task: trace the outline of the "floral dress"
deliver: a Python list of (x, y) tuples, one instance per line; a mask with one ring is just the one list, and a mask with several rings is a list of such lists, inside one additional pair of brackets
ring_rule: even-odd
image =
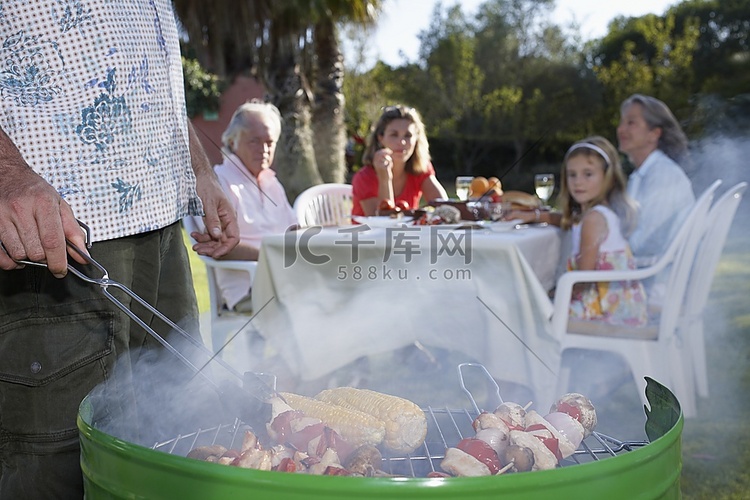
[[(640, 281), (621, 281), (619, 282), (602, 282), (592, 283), (581, 292), (574, 292), (570, 306), (570, 315), (571, 319), (600, 321), (615, 325), (644, 326), (647, 322), (647, 302), (644, 287)], [(608, 207), (600, 205), (593, 208), (605, 216), (609, 230), (606, 238), (601, 244), (595, 267), (596, 270), (614, 270), (635, 269), (635, 264), (631, 250), (621, 231), (619, 217)], [(579, 253), (581, 227), (579, 223), (572, 228), (573, 248), (566, 267), (569, 271), (576, 270), (576, 257)]]

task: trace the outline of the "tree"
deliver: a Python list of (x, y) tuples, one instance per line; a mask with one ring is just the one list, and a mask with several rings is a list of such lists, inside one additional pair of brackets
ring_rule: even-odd
[(313, 126), (315, 145), (316, 162), (324, 182), (343, 182), (346, 176), (345, 153), (347, 136), (345, 122), (345, 100), (343, 91), (345, 70), (342, 52), (340, 46), (339, 22), (344, 21), (359, 27), (370, 25), (376, 21), (381, 5), (380, 0), (359, 1), (343, 0), (329, 1), (322, 15), (313, 27), (316, 60), (315, 83), (315, 104), (313, 114)]
[(747, 92), (750, 86), (750, 0), (732, 0), (726, 1), (708, 0), (689, 0), (671, 7), (668, 12), (675, 17), (674, 34), (684, 33), (686, 29), (692, 29), (693, 23), (697, 22), (700, 28), (693, 54), (693, 61), (692, 65), (694, 78), (692, 92), (704, 94), (717, 94), (725, 99)]
[[(174, 0), (175, 10), (189, 36), (191, 45), (203, 66), (227, 79), (241, 73), (250, 73), (260, 79), (268, 93), (268, 99), (279, 107), (283, 118), (282, 135), (277, 151), (276, 168), (291, 200), (307, 187), (324, 181), (342, 180), (345, 174), (343, 125), (342, 60), (336, 24), (341, 21), (371, 23), (380, 7), (380, 0), (289, 0), (281, 3), (271, 0), (236, 1), (222, 0)], [(313, 113), (320, 127), (313, 131)]]
[[(417, 80), (421, 91), (421, 110), (433, 134), (449, 137), (458, 137), (463, 134), (464, 117), (478, 111), (481, 101), (481, 90), (485, 74), (475, 61), (475, 41), (472, 35), (473, 28), (467, 22), (458, 5), (448, 10), (442, 22), (433, 22), (436, 28), (420, 35), (421, 45), (420, 49), (425, 67), (424, 78)], [(433, 14), (434, 21), (440, 14), (439, 3)]]
[[(420, 84), (419, 96), (428, 103), (429, 129), (443, 140), (452, 141), (455, 161), (464, 163), (457, 168), (465, 171), (502, 176), (509, 165), (515, 164), (515, 175), (522, 175), (524, 156), (532, 146), (542, 155), (546, 144), (557, 144), (556, 136), (584, 128), (588, 122), (586, 112), (597, 103), (585, 98), (598, 94), (593, 74), (584, 67), (575, 46), (567, 42), (565, 34), (548, 19), (553, 3), (549, 1), (513, 0), (491, 0), (481, 5), (473, 22), (465, 19), (458, 6), (443, 13), (436, 6), (431, 28), (420, 36), (422, 56), (429, 85)], [(503, 150), (513, 151), (509, 159)]]
[[(668, 103), (691, 137), (719, 131), (746, 130), (747, 122), (743, 117), (747, 110), (747, 90), (750, 86), (750, 0), (688, 0), (669, 8), (663, 16), (650, 15), (637, 18), (620, 17), (610, 24), (609, 33), (600, 41), (592, 45), (588, 59), (606, 90), (606, 101), (615, 106), (634, 91), (654, 95)], [(616, 113), (610, 112), (602, 121), (611, 127), (617, 121)]]
[[(685, 23), (683, 33), (675, 34), (675, 16), (669, 13), (664, 17), (650, 14), (639, 18), (621, 18), (610, 24), (610, 31), (594, 49), (592, 59), (594, 72), (605, 88), (605, 101), (617, 105), (630, 95), (637, 92), (652, 95), (664, 101), (674, 109), (687, 102), (691, 92), (693, 77), (693, 55), (700, 29), (695, 19)], [(610, 113), (610, 126), (616, 125), (617, 114)]]
[[(364, 110), (368, 95), (379, 105), (399, 102), (417, 107), (423, 114), (439, 176), (446, 165), (449, 172), (502, 175), (509, 165), (516, 163), (514, 184), (523, 189), (533, 168), (526, 165), (544, 163), (557, 165), (570, 142), (595, 133), (614, 139), (620, 102), (634, 92), (648, 93), (664, 100), (682, 121), (697, 132), (704, 123), (715, 131), (727, 125), (719, 123), (729, 114), (744, 131), (748, 120), (741, 119), (747, 108), (746, 88), (750, 88), (750, 56), (748, 52), (750, 24), (750, 0), (686, 0), (660, 15), (615, 18), (604, 38), (582, 44), (574, 26), (563, 29), (550, 20), (552, 1), (514, 0), (489, 0), (479, 6), (475, 17), (469, 20), (456, 5), (445, 10), (438, 2), (429, 28), (420, 33), (420, 61), (393, 68), (381, 63), (368, 72), (360, 72), (356, 92), (347, 93), (350, 103), (357, 99), (359, 110)], [(720, 106), (714, 93), (724, 96)]]

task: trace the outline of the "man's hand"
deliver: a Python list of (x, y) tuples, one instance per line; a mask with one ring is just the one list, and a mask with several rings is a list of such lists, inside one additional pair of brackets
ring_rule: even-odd
[(28, 166), (6, 134), (0, 129), (0, 241), (6, 251), (0, 251), (0, 269), (11, 270), (23, 267), (15, 260), (28, 260), (36, 262), (46, 263), (51, 273), (59, 279), (67, 274), (68, 254), (81, 263), (87, 263), (75, 250), (67, 248), (66, 239), (85, 252), (85, 237), (70, 206), (63, 200), (54, 188)]
[(194, 232), (190, 236), (198, 243), (192, 247), (197, 253), (218, 259), (224, 256), (234, 248), (239, 242), (239, 230), (236, 217), (236, 211), (225, 195), (211, 166), (201, 144), (191, 123), (188, 120), (189, 142), (192, 166), (196, 179), (196, 187), (198, 195), (202, 201), (205, 214), (203, 220), (205, 227), (205, 233)]
[(206, 228), (205, 233), (191, 232), (191, 236), (197, 243), (192, 247), (197, 253), (218, 259), (228, 254), (239, 242), (239, 231), (236, 218), (236, 213), (233, 207), (226, 197), (217, 181), (208, 176), (198, 181), (198, 193), (203, 203), (205, 215), (203, 219)]

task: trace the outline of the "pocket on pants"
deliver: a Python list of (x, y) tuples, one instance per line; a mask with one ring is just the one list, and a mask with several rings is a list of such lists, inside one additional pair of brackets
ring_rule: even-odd
[[(108, 355), (112, 353), (116, 324), (116, 312), (97, 307), (92, 310), (68, 314), (13, 318), (0, 324), (0, 431), (7, 436), (49, 437), (74, 428), (78, 406), (85, 395), (106, 378), (113, 362)], [(99, 305), (94, 300), (87, 305)]]
[(115, 314), (110, 311), (99, 311), (57, 318), (36, 318), (25, 320), (21, 329), (9, 324), (0, 329), (0, 352), (3, 352), (3, 362), (0, 368), (0, 380), (25, 385), (31, 387), (38, 387), (64, 377), (78, 368), (105, 356), (111, 352), (114, 333)]

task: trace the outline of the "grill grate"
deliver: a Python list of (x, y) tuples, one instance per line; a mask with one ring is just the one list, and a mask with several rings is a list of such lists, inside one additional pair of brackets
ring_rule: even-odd
[[(461, 387), (471, 403), (472, 409), (446, 407), (442, 408), (428, 406), (423, 409), (427, 418), (428, 429), (424, 444), (413, 453), (405, 455), (395, 455), (386, 451), (382, 453), (383, 460), (381, 469), (388, 474), (411, 477), (426, 477), (430, 472), (439, 471), (446, 448), (457, 445), (462, 439), (476, 435), (472, 423), (481, 411), (478, 406), (471, 390), (466, 386), (464, 372), (471, 369), (478, 369), (494, 386), (497, 399), (502, 402), (498, 385), (483, 365), (474, 363), (463, 363), (458, 366), (458, 376)], [(155, 450), (185, 456), (195, 447), (218, 444), (230, 449), (240, 449), (245, 431), (252, 428), (238, 420), (233, 423), (199, 430), (157, 443), (151, 448)], [(648, 441), (622, 441), (594, 431), (581, 444), (574, 454), (559, 463), (562, 467), (591, 462), (618, 455), (649, 444)]]
[[(475, 435), (472, 424), (479, 412), (467, 409), (442, 408), (428, 407), (423, 410), (428, 419), (428, 432), (424, 444), (412, 454), (402, 455), (383, 453), (382, 470), (391, 475), (414, 477), (424, 477), (432, 471), (441, 471), (440, 465), (447, 447), (455, 446), (461, 439)], [(233, 423), (202, 429), (175, 437), (155, 444), (152, 449), (168, 453), (184, 456), (195, 447), (219, 444), (227, 448), (240, 449), (244, 434), (250, 427), (237, 420)], [(581, 445), (574, 455), (560, 462), (562, 467), (595, 461), (625, 453), (635, 448), (647, 445), (648, 441), (622, 441), (594, 431)]]

